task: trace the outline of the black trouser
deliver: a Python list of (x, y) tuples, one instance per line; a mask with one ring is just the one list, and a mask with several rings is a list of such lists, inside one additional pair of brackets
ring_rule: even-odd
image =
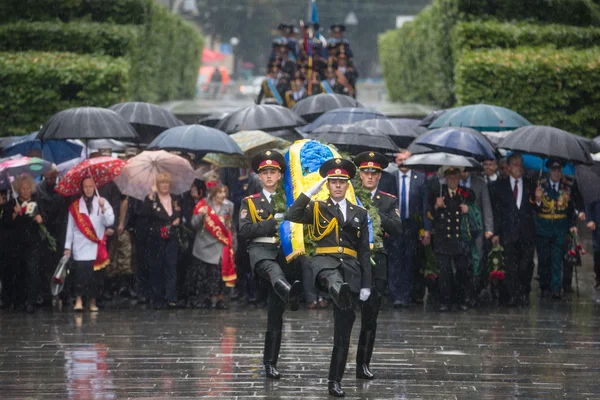
[(277, 261), (271, 260), (260, 260), (255, 267), (256, 274), (266, 281), (271, 283), (271, 288), (278, 280), (282, 279), (285, 280), (285, 275), (280, 265)]
[(150, 268), (147, 255), (148, 239), (147, 231), (146, 233), (143, 226), (136, 225), (134, 235), (135, 249), (136, 263), (135, 268), (138, 287), (137, 293), (139, 297), (150, 297), (152, 290), (150, 283)]
[(18, 261), (17, 254), (11, 249), (3, 249), (2, 256), (2, 268), (0, 269), (2, 286), (1, 297), (2, 295), (2, 302), (7, 306), (11, 305), (15, 306), (24, 305), (26, 298), (26, 270), (22, 268)]
[[(25, 271), (24, 287), (26, 295), (26, 300), (27, 304), (34, 305), (36, 304), (38, 297), (41, 293), (40, 260), (40, 244), (31, 244), (17, 247), (16, 262), (18, 270)], [(22, 287), (22, 282), (16, 282), (17, 285)]]
[(150, 277), (153, 296), (155, 303), (162, 304), (165, 300), (170, 303), (177, 301), (177, 257), (179, 246), (179, 242), (176, 237), (167, 239), (152, 237), (148, 239), (147, 250), (148, 263), (150, 264)]
[(513, 298), (518, 298), (524, 296), (528, 296), (531, 290), (531, 282), (533, 275), (533, 260), (535, 245), (535, 241), (519, 241), (510, 243), (503, 244), (504, 250), (504, 261), (506, 277), (504, 281), (508, 295)]
[(600, 282), (600, 251), (594, 251), (593, 259), (594, 261), (594, 267), (595, 277), (596, 283)]
[[(469, 257), (463, 254), (457, 255), (447, 255), (438, 253), (436, 255), (440, 269), (439, 283), (440, 287), (440, 302), (445, 305), (451, 306), (454, 292), (457, 296), (459, 304), (465, 304), (469, 298), (469, 291), (471, 280), (471, 273)], [(456, 272), (456, 277), (453, 271), (453, 261)]]
[[(356, 295), (353, 293), (353, 304), (349, 309), (343, 310), (338, 307), (335, 301), (333, 305), (334, 311), (334, 340), (328, 380), (340, 382), (342, 380), (348, 355), (352, 328), (355, 321), (356, 315), (354, 309), (356, 302)], [(344, 283), (341, 273), (336, 269), (326, 269), (319, 272), (318, 278), (321, 286), (329, 289), (340, 285)]]
[(238, 277), (236, 285), (238, 293), (241, 297), (244, 293), (248, 299), (257, 297), (257, 287), (250, 264), (250, 259), (245, 241), (239, 241), (235, 256), (237, 273), (237, 277)]
[(89, 298), (97, 298), (100, 294), (101, 289), (104, 277), (104, 270), (94, 271), (94, 266), (95, 260), (90, 260), (88, 261), (73, 261), (74, 283), (74, 295), (80, 297), (86, 296)]

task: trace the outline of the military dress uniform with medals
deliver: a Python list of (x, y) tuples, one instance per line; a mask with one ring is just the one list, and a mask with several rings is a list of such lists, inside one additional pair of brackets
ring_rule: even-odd
[[(309, 234), (316, 243), (316, 251), (311, 262), (317, 288), (329, 293), (334, 303), (334, 344), (329, 372), (329, 394), (338, 397), (344, 397), (340, 382), (343, 376), (349, 349), (351, 331), (356, 316), (354, 310), (357, 295), (361, 290), (372, 286), (371, 275), (370, 252), (367, 210), (349, 202), (345, 199), (337, 203), (330, 198), (325, 201), (311, 201), (310, 197), (302, 193), (287, 211), (286, 219), (298, 223), (309, 225)], [(320, 176), (330, 179), (339, 179), (348, 180), (357, 172), (354, 164), (348, 160), (337, 158), (324, 162), (319, 169)], [(345, 216), (339, 204), (345, 205)]]
[[(284, 270), (288, 270), (276, 233), (278, 225), (275, 216), (275, 211), (271, 199), (272, 195), (264, 190), (262, 192), (243, 199), (240, 210), (239, 227), (239, 236), (249, 241), (248, 248), (250, 263), (253, 273), (269, 283), (267, 332), (266, 330), (263, 362), (266, 376), (273, 379), (279, 379), (280, 375), (276, 368), (281, 343), (283, 318), (286, 303), (289, 303), (292, 311), (298, 311), (298, 298), (301, 291), (301, 284), (297, 280), (290, 284), (287, 279)], [(267, 169), (285, 170), (286, 163), (284, 157), (279, 152), (267, 150), (257, 154), (252, 161), (252, 168), (258, 174)]]
[[(369, 368), (369, 364), (373, 353), (377, 327), (377, 318), (382, 305), (382, 301), (387, 285), (387, 254), (384, 247), (373, 249), (373, 259), (375, 263), (372, 269), (372, 285), (370, 297), (365, 302), (360, 302), (361, 310), (361, 326), (356, 361), (356, 377), (362, 379), (373, 379), (374, 377)], [(399, 236), (402, 232), (402, 224), (398, 208), (398, 200), (394, 195), (375, 189), (372, 193), (372, 202), (379, 212), (383, 232), (390, 236)], [(389, 162), (383, 154), (375, 152), (363, 152), (355, 157), (354, 161), (361, 171), (365, 172), (380, 173), (388, 166)]]
[[(565, 179), (559, 182), (554, 182), (546, 177), (541, 183), (543, 194), (540, 203), (534, 205), (536, 212), (535, 222), (536, 228), (536, 244), (540, 277), (540, 288), (545, 295), (547, 291), (552, 291), (554, 297), (560, 297), (563, 281), (563, 259), (565, 251), (566, 238), (570, 228), (576, 226), (576, 215), (571, 186)], [(550, 159), (547, 163), (548, 168), (565, 167), (562, 163)]]

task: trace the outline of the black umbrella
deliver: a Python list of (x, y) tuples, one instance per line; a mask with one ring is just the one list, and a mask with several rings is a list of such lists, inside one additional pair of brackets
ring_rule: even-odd
[(53, 139), (78, 139), (86, 141), (93, 139), (114, 139), (139, 142), (139, 136), (130, 124), (118, 114), (114, 111), (108, 109), (93, 107), (80, 107), (63, 110), (55, 114), (47, 121), (39, 132), (37, 138), (43, 141)]
[(244, 155), (237, 143), (227, 134), (217, 129), (199, 125), (185, 125), (166, 130), (162, 133), (148, 145), (147, 150), (157, 149), (183, 151), (193, 152), (200, 156), (210, 153), (237, 154)]
[(373, 128), (390, 137), (399, 148), (407, 148), (419, 135), (412, 127), (396, 119), (372, 119), (358, 122), (353, 124), (355, 126)]
[(494, 159), (496, 156), (496, 152), (492, 143), (484, 135), (477, 131), (469, 128), (450, 127), (432, 130), (418, 137), (413, 144), (418, 144), (432, 149), (439, 152), (444, 152), (472, 157), (481, 161), (488, 159)]
[(436, 151), (430, 148), (413, 142), (408, 146), (407, 151), (411, 153), (412, 155), (421, 154), (435, 153)]
[(592, 139), (577, 135), (574, 135), (575, 137), (587, 152), (592, 154), (599, 153), (600, 151), (600, 144), (593, 140)]
[(150, 142), (163, 131), (170, 128), (183, 125), (185, 124), (169, 111), (159, 106), (150, 103), (142, 102), (126, 102), (113, 105), (108, 108), (116, 112), (132, 125), (140, 137), (141, 142), (146, 143)]
[(204, 117), (199, 119), (197, 123), (200, 125), (202, 125), (210, 127), (215, 127), (222, 119), (228, 115), (230, 114), (226, 112), (217, 112)]
[(590, 155), (573, 134), (554, 127), (530, 125), (519, 128), (499, 143), (498, 148), (531, 154), (545, 158), (554, 158), (575, 163), (591, 164), (592, 160)]
[(374, 150), (384, 152), (397, 152), (398, 148), (390, 137), (373, 128), (361, 127), (354, 125), (324, 125), (307, 135), (307, 138), (318, 140), (334, 145), (343, 151), (346, 151), (352, 154), (357, 154), (364, 151)]
[(439, 117), (446, 112), (445, 108), (440, 110), (432, 111), (425, 117), (420, 122), (420, 126), (427, 127), (434, 121)]
[(579, 165), (576, 167), (575, 178), (579, 191), (583, 198), (584, 203), (587, 204), (600, 200), (600, 162), (594, 162), (593, 166), (585, 165)]
[(304, 136), (295, 128), (288, 128), (284, 129), (271, 131), (268, 131), (269, 134), (276, 137), (292, 142), (295, 142), (296, 140), (300, 140), (304, 139)]
[(483, 166), (473, 158), (454, 154), (439, 152), (413, 155), (403, 162), (403, 165), (411, 168), (430, 172), (437, 171), (442, 166), (450, 166), (461, 167), (467, 170), (480, 170)]
[(352, 107), (362, 108), (363, 106), (355, 99), (349, 96), (338, 94), (334, 94), (324, 93), (302, 99), (292, 107), (292, 110), (308, 122), (312, 122), (318, 117), (326, 112), (336, 109)]
[(253, 105), (243, 108), (232, 113), (221, 120), (215, 127), (215, 128), (230, 134), (244, 130), (261, 130), (266, 132), (275, 131), (287, 128), (292, 128), (303, 125), (306, 123), (302, 118), (289, 109), (278, 105), (266, 105)]
[(326, 112), (311, 123), (299, 129), (301, 132), (306, 133), (311, 132), (323, 125), (341, 125), (350, 124), (364, 120), (377, 119), (386, 119), (387, 117), (383, 114), (377, 111), (365, 108), (341, 108)]

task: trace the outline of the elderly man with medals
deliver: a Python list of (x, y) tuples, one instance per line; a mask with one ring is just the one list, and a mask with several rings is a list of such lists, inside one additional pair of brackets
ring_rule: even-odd
[[(371, 275), (368, 215), (365, 209), (349, 202), (345, 197), (349, 186), (349, 180), (355, 175), (356, 169), (351, 161), (339, 158), (333, 158), (323, 163), (319, 170), (322, 179), (310, 189), (299, 195), (286, 214), (287, 220), (308, 225), (309, 236), (316, 242), (316, 253), (312, 259), (312, 266), (317, 287), (329, 293), (334, 303), (334, 343), (329, 372), (328, 390), (330, 395), (336, 397), (344, 397), (345, 393), (340, 386), (348, 355), (351, 331), (356, 317), (354, 309), (359, 291), (361, 301), (367, 301), (371, 292)], [(311, 197), (320, 192), (322, 186), (326, 181), (330, 196), (326, 201), (311, 201)]]
[[(384, 247), (373, 249), (373, 259), (375, 264), (372, 270), (372, 283), (371, 294), (366, 301), (360, 302), (361, 312), (361, 329), (357, 351), (356, 362), (356, 378), (361, 379), (374, 379), (374, 376), (370, 370), (369, 365), (373, 352), (377, 326), (378, 315), (387, 284), (387, 254)], [(357, 155), (354, 160), (355, 165), (358, 166), (362, 186), (369, 192), (372, 203), (378, 209), (383, 234), (391, 236), (399, 236), (402, 232), (402, 224), (398, 208), (398, 202), (396, 196), (379, 190), (378, 186), (383, 170), (388, 166), (389, 162), (383, 154), (375, 152), (364, 152)]]
[(275, 213), (273, 197), (286, 166), (285, 158), (276, 151), (267, 150), (257, 154), (252, 160), (252, 168), (257, 174), (263, 185), (263, 191), (243, 199), (240, 210), (239, 227), (239, 236), (248, 241), (248, 248), (250, 263), (254, 273), (264, 280), (270, 283), (268, 298), (268, 318), (263, 361), (266, 377), (273, 379), (279, 379), (280, 375), (276, 368), (277, 361), (280, 349), (283, 314), (287, 303), (292, 311), (297, 311), (301, 285), (297, 280), (290, 284), (283, 269), (287, 269), (287, 264), (281, 250), (277, 234), (279, 222), (283, 220), (283, 213)]

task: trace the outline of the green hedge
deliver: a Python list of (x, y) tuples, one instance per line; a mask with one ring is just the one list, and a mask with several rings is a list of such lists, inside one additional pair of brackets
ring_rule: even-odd
[(51, 51), (109, 55), (117, 57), (123, 56), (130, 52), (132, 47), (139, 46), (138, 39), (140, 28), (134, 25), (118, 25), (107, 23), (81, 22), (62, 23), (58, 22), (33, 22), (19, 21), (14, 23), (0, 25), (0, 51)]
[(509, 108), (523, 115), (534, 124), (552, 125), (574, 133), (591, 137), (599, 135), (600, 125), (600, 47), (585, 50), (540, 48), (528, 48), (484, 50), (464, 52), (456, 66), (456, 94), (459, 105), (478, 103), (490, 103)]
[[(386, 50), (380, 49), (380, 57), (382, 65), (390, 65), (396, 61), (395, 67), (403, 71), (399, 74), (394, 72), (389, 68), (382, 70), (389, 90), (391, 100), (402, 101), (413, 101), (447, 107), (455, 104), (454, 87), (454, 55), (451, 41), (453, 29), (461, 22), (477, 21), (493, 19), (503, 22), (514, 21), (540, 22), (582, 26), (591, 25), (600, 25), (600, 7), (591, 0), (434, 0), (433, 4), (419, 14), (415, 20), (397, 30), (398, 35), (386, 34), (382, 36)], [(411, 70), (416, 64), (419, 69), (417, 72)]]
[(8, 22), (20, 20), (35, 21), (51, 21), (60, 20), (66, 22), (83, 19), (96, 22), (110, 22), (118, 24), (142, 24), (146, 22), (148, 13), (155, 0), (1, 0), (0, 5), (0, 22)]
[(86, 105), (105, 107), (126, 100), (129, 96), (130, 85), (129, 64), (125, 59), (67, 53), (31, 52), (27, 53), (0, 53), (0, 135), (17, 135), (29, 133), (36, 130), (54, 113), (67, 108)]
[(464, 50), (473, 50), (487, 48), (514, 48), (520, 46), (541, 46), (552, 45), (558, 48), (570, 47), (582, 49), (596, 46), (600, 44), (600, 28), (592, 27), (587, 28), (553, 24), (545, 25), (520, 23), (516, 24), (493, 22), (467, 22), (457, 24), (453, 30), (452, 41), (452, 47), (455, 55)]

